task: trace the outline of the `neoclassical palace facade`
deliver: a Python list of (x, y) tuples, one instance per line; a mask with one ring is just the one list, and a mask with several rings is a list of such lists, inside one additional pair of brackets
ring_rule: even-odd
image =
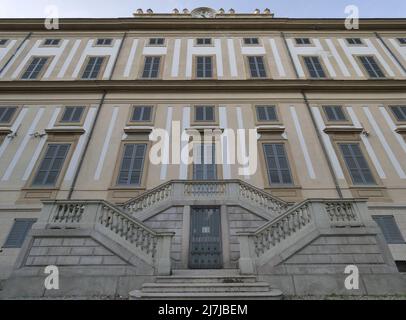
[[(9, 298), (120, 296), (141, 299), (196, 298), (279, 299), (286, 295), (365, 295), (406, 293), (406, 230), (406, 19), (360, 19), (359, 29), (347, 30), (343, 19), (298, 19), (276, 18), (268, 11), (244, 14), (200, 8), (191, 11), (156, 14), (139, 10), (132, 18), (102, 19), (60, 19), (58, 29), (46, 30), (43, 19), (1, 19), (0, 29), (0, 297)], [(59, 273), (59, 290), (45, 288), (46, 266), (57, 266)], [(355, 266), (360, 275), (358, 289), (345, 286), (347, 266)]]

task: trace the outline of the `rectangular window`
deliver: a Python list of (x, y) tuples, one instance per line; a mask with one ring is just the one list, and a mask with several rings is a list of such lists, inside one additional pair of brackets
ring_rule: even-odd
[(165, 42), (164, 38), (150, 38), (149, 41), (149, 45), (164, 45), (164, 40)]
[(215, 121), (215, 107), (213, 106), (195, 106), (195, 120), (196, 122), (205, 121)]
[(32, 226), (36, 221), (36, 219), (15, 219), (14, 223), (10, 232), (3, 247), (4, 248), (21, 248), (29, 231), (31, 230)]
[(257, 38), (244, 38), (244, 44), (247, 45), (258, 45), (259, 43), (259, 39)]
[(348, 170), (350, 174), (354, 185), (375, 185), (376, 183), (367, 162), (362, 153), (360, 147), (358, 143), (347, 143), (345, 144), (339, 144), (340, 149), (342, 154)]
[(324, 78), (327, 76), (326, 75), (321, 64), (319, 60), (319, 57), (315, 56), (305, 56), (304, 59), (305, 64), (308, 70), (310, 77), (316, 79), (320, 78)]
[(375, 222), (377, 223), (381, 230), (388, 244), (404, 244), (405, 242), (403, 237), (393, 216), (387, 215), (383, 215), (381, 216), (372, 216)]
[(269, 106), (263, 105), (259, 106), (260, 105), (256, 106), (257, 118), (258, 121), (276, 121), (278, 120), (275, 106)]
[(262, 56), (249, 56), (248, 59), (251, 77), (254, 78), (265, 78), (266, 76), (266, 72), (265, 67)]
[(348, 44), (353, 45), (362, 45), (363, 43), (361, 39), (359, 38), (347, 38), (346, 40)]
[(194, 161), (193, 166), (193, 180), (217, 180), (217, 173), (215, 161), (215, 143), (194, 143), (193, 156)]
[(83, 73), (82, 78), (82, 79), (91, 80), (97, 79), (105, 59), (105, 57), (99, 57), (90, 57)]
[(406, 38), (397, 38), (399, 43), (402, 45), (406, 45)]
[(42, 45), (47, 46), (55, 46), (59, 45), (60, 41), (60, 39), (45, 39), (44, 44)]
[(109, 38), (99, 38), (98, 40), (97, 38), (96, 45), (99, 46), (110, 46), (112, 43), (113, 39)]
[(69, 150), (70, 148), (70, 144), (55, 144), (53, 143), (48, 145), (46, 152), (43, 158), (39, 167), (36, 175), (33, 181), (33, 186), (54, 186), (56, 183), (59, 175), (61, 171)]
[(199, 45), (211, 45), (212, 43), (212, 39), (210, 38), (197, 38), (196, 40), (196, 44)]
[(6, 45), (6, 44), (8, 41), (8, 39), (0, 39), (0, 46), (2, 46)]
[(399, 122), (400, 121), (406, 121), (406, 105), (401, 105), (397, 106), (390, 106), (391, 109), (393, 113)]
[(196, 59), (196, 77), (199, 78), (212, 78), (213, 74), (212, 68), (213, 70), (212, 57), (210, 56), (197, 56)]
[(140, 186), (141, 184), (147, 144), (125, 144), (124, 148), (123, 155), (118, 178), (117, 184), (123, 186)]
[(159, 74), (160, 65), (161, 57), (159, 56), (146, 56), (145, 59), (144, 69), (143, 71), (142, 78), (157, 78)]
[(289, 164), (285, 149), (284, 143), (275, 143), (273, 144), (264, 144), (263, 146), (266, 162), (269, 181), (270, 184), (287, 185), (291, 185), (293, 182)]
[(374, 57), (372, 56), (359, 56), (359, 58), (361, 62), (366, 70), (368, 74), (371, 78), (385, 78), (385, 75), (377, 63)]
[(61, 119), (61, 122), (72, 123), (76, 123), (80, 122), (85, 108), (82, 106), (66, 106), (63, 115)]
[(328, 121), (347, 121), (345, 114), (343, 110), (342, 106), (323, 106), (324, 111), (327, 117)]
[(0, 107), (0, 124), (5, 124), (9, 123), (12, 119), (17, 109), (17, 107)]
[(295, 41), (297, 45), (310, 45), (311, 43), (310, 39), (308, 38), (295, 38)]
[(134, 106), (133, 109), (133, 111), (131, 119), (132, 122), (150, 122), (152, 117), (152, 106)]
[(48, 60), (48, 57), (36, 57), (31, 60), (31, 61), (29, 65), (26, 69), (21, 78), (24, 80), (33, 80), (37, 79), (39, 75), (44, 68)]

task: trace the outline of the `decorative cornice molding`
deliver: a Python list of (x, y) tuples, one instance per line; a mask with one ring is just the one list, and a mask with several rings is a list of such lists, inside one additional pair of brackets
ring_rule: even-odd
[[(295, 31), (316, 30), (329, 30), (348, 31), (345, 27), (345, 20), (336, 18), (315, 19), (311, 18), (305, 19), (277, 18), (273, 18), (268, 15), (238, 15), (222, 16), (215, 18), (197, 19), (187, 16), (167, 14), (156, 17), (152, 16), (132, 18), (79, 18), (59, 19), (60, 32), (71, 31), (108, 31), (153, 30), (232, 30), (251, 29), (267, 31), (282, 31), (291, 30)], [(402, 18), (360, 19), (360, 30), (365, 31), (406, 30), (406, 19)], [(44, 19), (0, 19), (0, 31), (47, 31), (44, 25)], [(350, 30), (350, 32), (359, 32), (356, 30)]]
[(272, 91), (285, 92), (293, 92), (303, 90), (309, 92), (321, 92), (325, 91), (332, 92), (388, 92), (401, 91), (406, 92), (406, 80), (276, 80), (271, 79), (267, 80), (168, 80), (147, 81), (143, 80), (111, 80), (89, 81), (0, 81), (0, 92), (4, 93), (21, 92), (27, 93), (86, 92), (101, 92), (105, 91), (114, 92), (186, 92), (201, 92), (208, 91), (212, 92), (227, 91), (250, 92)]

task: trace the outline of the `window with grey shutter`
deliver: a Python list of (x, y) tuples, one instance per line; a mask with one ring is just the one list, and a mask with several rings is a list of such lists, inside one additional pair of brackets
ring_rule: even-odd
[(36, 219), (15, 219), (14, 223), (3, 247), (4, 248), (21, 248), (24, 242), (26, 237), (32, 226), (36, 221)]
[(161, 57), (159, 56), (147, 56), (146, 58), (145, 56), (145, 61), (144, 68), (142, 76), (144, 78), (157, 78), (159, 73), (160, 63)]
[(48, 60), (48, 57), (37, 57), (33, 58), (23, 74), (21, 78), (21, 79), (26, 80), (33, 80), (37, 79), (39, 75), (45, 66)]
[(195, 106), (195, 120), (196, 122), (203, 121), (215, 121), (215, 107), (213, 106)]
[(217, 173), (215, 159), (215, 144), (205, 143), (194, 144), (193, 157), (194, 161), (193, 166), (193, 180), (217, 180)]
[(10, 122), (14, 115), (17, 109), (16, 107), (0, 107), (0, 124), (6, 124)]
[(362, 40), (359, 38), (347, 38), (346, 40), (348, 44), (353, 45), (359, 45), (363, 44)]
[(212, 39), (210, 38), (197, 38), (196, 40), (196, 44), (199, 45), (211, 45), (212, 43)]
[(199, 78), (212, 78), (213, 74), (212, 69), (213, 66), (212, 61), (212, 57), (210, 56), (197, 56), (196, 59), (196, 77)]
[(323, 108), (327, 117), (328, 121), (345, 121), (347, 120), (344, 112), (342, 106), (323, 106)]
[(301, 45), (310, 45), (311, 43), (310, 39), (308, 38), (295, 38), (295, 40), (296, 44)]
[(326, 75), (320, 62), (319, 57), (315, 56), (305, 56), (303, 59), (308, 70), (310, 77), (315, 79), (320, 78), (324, 78), (327, 76)]
[(141, 184), (147, 144), (125, 144), (121, 164), (117, 184), (123, 186), (138, 186)]
[(60, 39), (45, 39), (44, 44), (42, 45), (47, 46), (55, 46), (59, 45), (60, 41)]
[(398, 106), (392, 106), (390, 107), (393, 113), (399, 122), (400, 121), (406, 121), (406, 105), (402, 106), (400, 105)]
[(113, 39), (109, 38), (99, 38), (98, 40), (97, 38), (96, 45), (99, 46), (108, 46), (112, 44)]
[(359, 58), (364, 67), (371, 78), (385, 78), (385, 75), (373, 56), (359, 56)]
[(375, 185), (376, 183), (367, 162), (362, 153), (360, 147), (358, 143), (340, 143), (339, 146), (341, 151), (348, 170), (351, 176), (354, 185)]
[(265, 78), (266, 76), (266, 72), (265, 67), (262, 56), (249, 56), (248, 59), (251, 77), (254, 78)]
[(66, 106), (63, 115), (61, 119), (61, 122), (72, 123), (76, 123), (80, 122), (84, 111), (84, 107), (82, 106)]
[(84, 71), (82, 75), (82, 79), (91, 80), (97, 79), (99, 75), (102, 66), (105, 59), (105, 57), (104, 57), (98, 56), (100, 57), (90, 57)]
[(164, 38), (150, 38), (149, 41), (149, 45), (163, 45), (164, 43)]
[(39, 167), (36, 175), (33, 181), (33, 186), (54, 186), (57, 180), (66, 158), (71, 144), (49, 144)]
[(147, 122), (151, 121), (152, 111), (152, 106), (134, 106), (131, 120), (133, 122)]
[(259, 39), (257, 38), (244, 38), (244, 44), (249, 45), (258, 45), (259, 43)]
[(385, 215), (381, 215), (383, 216), (372, 216), (375, 222), (377, 223), (381, 230), (388, 244), (404, 244), (405, 242), (403, 237), (393, 216)]
[(293, 182), (289, 164), (285, 149), (284, 143), (276, 143), (274, 144), (264, 144), (263, 146), (266, 162), (269, 180), (270, 184), (287, 185), (291, 185)]

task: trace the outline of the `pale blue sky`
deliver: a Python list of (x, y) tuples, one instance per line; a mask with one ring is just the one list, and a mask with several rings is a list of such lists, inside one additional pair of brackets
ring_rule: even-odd
[(57, 5), (60, 17), (130, 17), (137, 8), (147, 9), (151, 8), (156, 12), (169, 12), (175, 7), (180, 9), (187, 8), (192, 9), (201, 6), (207, 6), (216, 9), (223, 8), (227, 10), (232, 7), (238, 12), (251, 12), (256, 8), (263, 9), (268, 7), (279, 17), (302, 17), (307, 18), (318, 17), (331, 18), (336, 17), (340, 18), (346, 16), (344, 10), (347, 5), (357, 5), (360, 10), (360, 18), (376, 18), (391, 17), (406, 18), (406, 0), (284, 0), (257, 0), (253, 1), (241, 0), (196, 0), (192, 1), (186, 0), (0, 0), (0, 18), (31, 17), (44, 17), (46, 5)]

